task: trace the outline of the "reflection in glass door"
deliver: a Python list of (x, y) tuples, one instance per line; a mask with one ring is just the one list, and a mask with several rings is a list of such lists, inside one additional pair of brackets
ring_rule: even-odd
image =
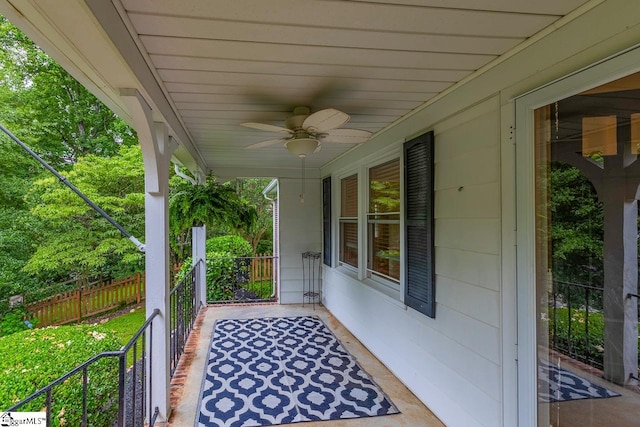
[(538, 426), (640, 426), (640, 389), (638, 385), (638, 202), (640, 183), (640, 162), (638, 158), (640, 142), (640, 74), (630, 76), (542, 107), (535, 111), (536, 203), (536, 265), (538, 412)]

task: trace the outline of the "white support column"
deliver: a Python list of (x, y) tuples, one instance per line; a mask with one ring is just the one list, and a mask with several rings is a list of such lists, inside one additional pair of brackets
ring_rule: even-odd
[[(170, 317), (169, 301), (170, 281), (168, 195), (169, 188), (168, 179), (171, 156), (177, 145), (171, 141), (166, 124), (153, 122), (151, 109), (142, 96), (137, 90), (126, 89), (121, 91), (121, 95), (133, 118), (142, 150), (145, 170), (145, 232), (146, 254), (146, 314), (148, 318), (157, 308), (160, 314), (152, 323), (153, 344), (147, 343), (147, 356), (152, 362), (152, 370), (146, 373), (152, 381), (149, 388), (152, 398), (151, 407), (159, 410), (157, 422), (167, 421), (171, 412), (170, 401)], [(148, 341), (151, 334), (147, 334)]]
[(206, 306), (207, 302), (206, 295), (206, 226), (192, 227), (192, 253), (193, 265), (197, 265), (196, 275), (197, 279), (196, 288), (196, 296), (199, 305)]

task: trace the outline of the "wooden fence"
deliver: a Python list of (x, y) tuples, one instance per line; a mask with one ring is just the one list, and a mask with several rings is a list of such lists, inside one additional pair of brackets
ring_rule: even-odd
[[(96, 284), (92, 283), (75, 290), (65, 292), (31, 303), (27, 303), (26, 307), (30, 315), (30, 319), (37, 319), (37, 326), (41, 327), (71, 323), (126, 305), (143, 301), (145, 296), (145, 278), (144, 273), (139, 273), (129, 278), (113, 282), (109, 281)], [(274, 256), (258, 256), (251, 259), (250, 276), (252, 282), (272, 280), (274, 272)], [(174, 272), (179, 270), (179, 266), (174, 266)]]
[(270, 255), (259, 255), (252, 259), (251, 268), (251, 274), (250, 276), (252, 281), (270, 280), (274, 277), (273, 272), (274, 262), (273, 264), (274, 257)]
[(66, 324), (129, 304), (141, 302), (144, 298), (144, 289), (145, 285), (144, 274), (139, 273), (129, 278), (113, 282), (107, 282), (94, 286), (82, 287), (78, 289), (55, 295), (25, 306), (31, 315), (31, 319), (37, 319), (37, 327)]

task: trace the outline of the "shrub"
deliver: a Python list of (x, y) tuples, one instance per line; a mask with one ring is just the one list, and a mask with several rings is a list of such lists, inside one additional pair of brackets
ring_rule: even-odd
[[(119, 341), (106, 327), (93, 325), (51, 327), (20, 332), (0, 339), (0, 411), (4, 411), (13, 405), (99, 353), (110, 350), (116, 350), (121, 346)], [(117, 412), (118, 380), (118, 362), (116, 358), (104, 358), (88, 367), (87, 411), (90, 416), (89, 425), (100, 427), (112, 426)], [(82, 424), (82, 373), (78, 373), (54, 388), (52, 397), (51, 426), (78, 426)], [(44, 395), (20, 408), (21, 411), (41, 411), (45, 406), (45, 399)]]
[[(251, 245), (241, 237), (232, 235), (209, 238), (206, 243), (207, 255), (207, 271), (206, 275), (207, 289), (207, 301), (220, 301), (233, 299), (235, 283), (235, 276), (238, 270), (236, 263), (236, 258), (246, 257), (250, 257), (252, 253)], [(182, 266), (177, 276), (177, 280), (182, 280), (192, 267), (192, 258), (188, 258)]]
[(233, 235), (226, 235), (224, 236), (215, 237), (207, 239), (206, 246), (207, 257), (209, 253), (227, 253), (231, 256), (236, 257), (248, 257), (252, 256), (252, 247), (246, 240), (239, 236)]
[[(557, 346), (568, 351), (570, 347), (572, 353), (586, 357), (588, 350), (589, 358), (593, 361), (603, 364), (604, 350), (604, 330), (605, 326), (604, 315), (598, 311), (589, 311), (588, 320), (586, 315), (586, 311), (581, 309), (571, 309), (571, 331), (569, 331), (569, 310), (565, 307), (559, 307), (555, 309), (555, 316), (553, 308), (549, 310), (549, 341), (553, 340), (554, 328), (554, 319), (556, 323), (555, 328), (556, 340)], [(640, 340), (638, 345), (640, 353)], [(588, 337), (588, 347), (587, 344), (587, 335)]]
[(271, 240), (260, 240), (258, 244), (256, 249), (256, 253), (262, 255), (269, 255), (273, 254), (273, 241)]
[[(14, 333), (30, 329), (29, 325), (24, 320), (28, 313), (26, 309), (23, 305), (19, 305), (10, 309), (2, 315), (0, 315), (0, 337), (10, 335)], [(36, 319), (31, 322), (34, 323)]]
[(567, 308), (556, 308), (555, 319), (553, 310), (549, 311), (550, 323), (549, 329), (550, 339), (553, 339), (554, 328), (553, 323), (556, 322), (555, 328), (556, 340), (557, 345), (561, 348), (567, 349), (571, 348), (572, 352), (585, 356), (589, 352), (590, 358), (598, 362), (602, 363), (603, 350), (604, 346), (604, 320), (602, 314), (597, 312), (590, 312), (588, 319), (588, 348), (587, 345), (587, 325), (586, 312), (582, 310), (571, 309), (571, 331), (569, 331), (569, 312)]

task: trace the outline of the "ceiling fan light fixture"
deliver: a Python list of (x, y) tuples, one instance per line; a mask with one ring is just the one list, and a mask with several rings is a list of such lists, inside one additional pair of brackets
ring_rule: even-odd
[(316, 139), (310, 138), (298, 138), (289, 140), (285, 145), (288, 151), (297, 156), (303, 158), (313, 153), (317, 148), (319, 143)]

